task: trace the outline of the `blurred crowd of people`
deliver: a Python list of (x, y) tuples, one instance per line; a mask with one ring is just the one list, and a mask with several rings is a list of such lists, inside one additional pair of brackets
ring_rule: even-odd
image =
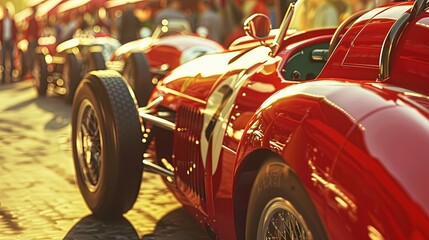
[[(242, 27), (245, 19), (255, 13), (262, 13), (270, 17), (274, 28), (278, 26), (291, 0), (174, 0), (134, 1), (119, 7), (109, 7), (108, 3), (114, 1), (104, 0), (91, 0), (86, 7), (81, 7), (68, 11), (46, 11), (42, 14), (38, 14), (41, 10), (41, 5), (32, 6), (25, 10), (32, 13), (16, 22), (11, 11), (12, 3), (9, 3), (2, 7), (0, 14), (0, 31), (2, 52), (0, 69), (2, 73), (0, 82), (11, 82), (15, 64), (32, 65), (19, 59), (14, 59), (20, 41), (24, 41), (28, 52), (33, 53), (38, 44), (57, 44), (78, 35), (86, 34), (95, 35), (107, 35), (116, 38), (123, 44), (149, 35), (164, 30), (164, 25), (180, 22), (183, 29), (216, 41), (227, 47), (236, 39), (245, 35)], [(64, 0), (56, 0), (54, 4), (59, 5), (72, 2)], [(150, 2), (151, 4), (143, 5), (142, 2)], [(54, 0), (46, 0), (41, 3), (50, 1), (54, 2)], [(21, 70), (26, 66), (20, 66)], [(89, 3), (94, 3), (91, 7)]]
[[(148, 1), (153, 3), (146, 6), (137, 2), (125, 4), (113, 11), (105, 4), (110, 1), (94, 0), (89, 2), (104, 2), (100, 4), (85, 8), (78, 8), (74, 11), (63, 12), (57, 11), (50, 12), (45, 10), (44, 15), (39, 14), (43, 2), (52, 1), (52, 7), (68, 2), (66, 0), (60, 1), (46, 0), (25, 10), (30, 14), (16, 22), (13, 13), (13, 3), (9, 2), (1, 8), (0, 15), (1, 53), (1, 63), (0, 67), (1, 75), (0, 83), (7, 83), (13, 80), (15, 65), (19, 65), (18, 70), (23, 71), (26, 65), (32, 65), (31, 56), (27, 54), (25, 59), (17, 59), (21, 53), (19, 46), (24, 46), (27, 51), (32, 53), (38, 44), (60, 43), (80, 34), (104, 34), (117, 38), (122, 44), (147, 36), (158, 28), (166, 24), (181, 22), (184, 30), (204, 36), (218, 42), (226, 47), (235, 39), (244, 35), (242, 24), (247, 17), (254, 13), (258, 12), (273, 16), (274, 2), (281, 2), (277, 0), (170, 0)], [(274, 23), (279, 20), (273, 18)], [(18, 44), (24, 40), (24, 44)]]
[(12, 8), (10, 4), (7, 4), (2, 10), (0, 14), (1, 15), (0, 22), (0, 30), (1, 52), (1, 66), (0, 70), (2, 73), (0, 77), (3, 82), (12, 82), (13, 62), (13, 51), (16, 40), (17, 31), (16, 24), (11, 12)]

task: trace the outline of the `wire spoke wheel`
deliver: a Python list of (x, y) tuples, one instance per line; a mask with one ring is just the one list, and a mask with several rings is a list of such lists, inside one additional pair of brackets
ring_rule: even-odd
[(99, 120), (93, 106), (90, 101), (87, 100), (82, 102), (77, 121), (77, 133), (76, 144), (78, 153), (80, 169), (86, 185), (90, 191), (95, 191), (99, 184), (100, 175), (101, 175), (102, 160), (101, 137)]
[(313, 239), (312, 235), (303, 218), (293, 206), (290, 202), (282, 198), (278, 197), (270, 201), (266, 206), (263, 211), (259, 222), (258, 229), (258, 233), (257, 240), (307, 240)]

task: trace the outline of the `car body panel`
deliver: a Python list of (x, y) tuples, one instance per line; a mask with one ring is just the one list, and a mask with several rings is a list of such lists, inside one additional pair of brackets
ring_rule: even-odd
[[(407, 27), (403, 33), (401, 40), (395, 50), (395, 56), (397, 56), (392, 63), (392, 73), (389, 82), (396, 85), (413, 90), (414, 91), (429, 95), (428, 76), (424, 70), (428, 68), (427, 58), (428, 60), (428, 46), (424, 44), (426, 39), (429, 37), (428, 25), (429, 21), (429, 12), (426, 10), (410, 23), (410, 27)], [(405, 67), (406, 71), (402, 71)]]
[(266, 158), (257, 159), (260, 152), (271, 152), (265, 156), (280, 156), (301, 181), (310, 195), (329, 237), (336, 239), (352, 238), (361, 239), (378, 238), (423, 239), (427, 238), (429, 192), (424, 189), (424, 177), (428, 162), (422, 161), (428, 154), (425, 144), (429, 141), (427, 84), (426, 51), (427, 45), (421, 36), (426, 36), (427, 12), (423, 13), (406, 28), (391, 61), (393, 67), (391, 78), (384, 83), (376, 83), (379, 72), (379, 56), (386, 35), (396, 20), (410, 9), (413, 3), (397, 3), (378, 8), (360, 17), (344, 35), (333, 53), (317, 78), (303, 83), (304, 79), (293, 81), (283, 71), (300, 52), (309, 47), (328, 42), (333, 33), (333, 29), (314, 30), (303, 33), (292, 33), (285, 38), (278, 56), (270, 56), (270, 49), (264, 46), (254, 47), (254, 42), (242, 39), (233, 51), (205, 56), (185, 64), (171, 72), (155, 90), (152, 99), (163, 96), (162, 107), (176, 113), (172, 164), (175, 170), (177, 187), (170, 188), (197, 220), (208, 225), (216, 234), (219, 239), (236, 239), (240, 234), (231, 227), (232, 221), (238, 221), (236, 211), (248, 202), (235, 202), (236, 193), (249, 194), (249, 189), (242, 189), (239, 178), (246, 167), (253, 164), (258, 165)]
[(335, 51), (330, 58), (320, 76), (320, 77), (343, 78), (348, 78), (356, 71), (360, 72), (352, 78), (374, 80), (377, 78), (379, 70), (379, 57), (382, 45), (385, 37), (393, 24), (399, 16), (410, 9), (409, 4), (403, 3), (395, 7), (389, 7), (389, 5), (367, 13), (360, 17), (353, 26), (349, 29), (347, 34), (342, 38)]
[[(317, 238), (338, 239), (429, 239), (429, 192), (424, 184), (428, 167), (429, 117), (427, 38), (428, 13), (422, 9), (427, 6), (425, 1), (392, 3), (361, 14), (349, 27), (318, 26), (309, 9), (310, 3), (303, 0), (296, 3), (298, 13), (293, 16), (294, 6), (290, 7), (280, 30), (275, 37), (266, 32), (268, 36), (259, 40), (238, 39), (229, 50), (197, 57), (201, 50), (194, 47), (189, 36), (170, 36), (152, 41), (141, 49), (151, 60), (152, 68), (167, 75), (157, 83), (147, 105), (131, 110), (140, 115), (142, 126), (134, 131), (143, 131), (142, 145), (146, 151), (152, 142), (156, 151), (155, 159), (144, 159), (143, 165), (162, 175), (168, 187), (203, 228), (215, 239), (249, 239), (249, 233), (263, 234), (265, 238), (270, 238), (268, 230), (250, 231), (254, 227), (269, 218), (268, 228), (276, 228), (274, 234), (284, 235), (277, 227), (286, 228), (289, 220), (282, 219), (284, 211), (293, 216), (293, 220), (308, 226)], [(107, 108), (125, 102), (134, 106), (136, 102), (132, 93), (127, 99), (112, 95), (99, 101)], [(101, 82), (118, 72), (107, 71), (93, 77)], [(133, 90), (119, 78), (114, 78), (124, 86), (120, 90), (127, 94)], [(183, 54), (190, 49), (192, 61), (183, 61)], [(108, 202), (108, 197), (98, 197), (97, 201)], [(300, 231), (293, 236), (302, 234), (300, 226), (290, 230)], [(118, 143), (112, 143), (110, 147), (114, 150)], [(279, 208), (270, 204), (282, 204)], [(268, 195), (259, 196), (262, 191)]]
[(225, 49), (219, 44), (211, 40), (188, 33), (176, 34), (175, 34), (158, 38), (149, 37), (130, 42), (118, 47), (111, 57), (109, 61), (106, 62), (107, 67), (122, 72), (126, 60), (130, 55), (131, 53), (138, 52), (145, 53), (150, 66), (153, 72), (158, 72), (162, 76), (178, 66), (186, 62), (203, 55), (225, 51)]
[[(328, 33), (333, 34), (333, 29), (323, 29), (325, 30), (300, 33), (309, 36), (319, 36), (309, 40), (303, 36), (291, 36), (297, 42), (280, 52), (277, 57), (268, 56), (272, 49), (264, 46), (204, 56), (184, 64), (167, 75), (163, 80), (163, 84), (158, 86), (151, 99), (164, 96), (163, 107), (173, 110), (178, 116), (176, 124), (174, 155), (172, 165), (177, 167), (177, 187), (174, 191), (176, 195), (183, 195), (188, 200), (183, 202), (197, 218), (206, 222), (214, 229), (220, 238), (229, 239), (234, 238), (234, 231), (218, 231), (218, 229), (226, 229), (230, 224), (228, 219), (234, 218), (234, 208), (232, 200), (234, 192), (234, 168), (236, 164), (236, 154), (243, 134), (248, 123), (259, 106), (274, 93), (286, 86), (296, 84), (296, 81), (287, 81), (282, 74), (283, 66), (297, 54), (303, 48), (323, 42), (328, 43), (330, 39)], [(198, 187), (192, 186), (195, 179), (204, 185)], [(185, 167), (181, 165), (184, 158), (190, 166)], [(194, 169), (192, 174), (188, 168)], [(190, 185), (193, 191), (189, 191)], [(205, 64), (209, 62), (214, 64)]]
[[(419, 236), (422, 226), (427, 226), (428, 220), (427, 202), (429, 195), (424, 189), (423, 173), (428, 163), (422, 161), (421, 157), (428, 154), (424, 146), (429, 137), (428, 114), (403, 101), (404, 92), (379, 91), (385, 87), (381, 85), (374, 87), (373, 83), (355, 84), (327, 81), (317, 81), (289, 87), (280, 91), (266, 101), (253, 121), (255, 128), (246, 129), (247, 135), (243, 139), (245, 149), (241, 150), (239, 156), (246, 156), (260, 147), (270, 149), (282, 156), (301, 179), (318, 209), (330, 237), (335, 239), (348, 238), (352, 235), (358, 239), (364, 239), (372, 234), (389, 238), (400, 238), (407, 239)], [(411, 122), (409, 127), (403, 128), (403, 122)], [(415, 214), (423, 216), (418, 219), (412, 219)], [(386, 216), (386, 220), (381, 221), (379, 216)], [(350, 104), (357, 101), (361, 104)], [(384, 121), (389, 124), (379, 124)]]
[(150, 48), (143, 51), (147, 54), (151, 67), (170, 70), (190, 60), (206, 54), (214, 53), (224, 51), (224, 48), (219, 44), (213, 41), (197, 36), (188, 34), (186, 35), (173, 35), (167, 36), (154, 40)]

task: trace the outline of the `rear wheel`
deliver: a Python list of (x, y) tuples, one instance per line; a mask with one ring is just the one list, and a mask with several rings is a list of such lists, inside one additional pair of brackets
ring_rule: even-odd
[(102, 52), (98, 51), (93, 51), (89, 52), (88, 66), (87, 71), (88, 72), (95, 70), (104, 70), (106, 69), (105, 60), (102, 54)]
[(101, 74), (97, 73), (91, 73), (87, 75), (78, 88), (72, 110), (72, 146), (77, 183), (87, 205), (96, 216), (106, 219), (118, 218), (124, 213), (131, 209), (138, 195), (142, 178), (143, 167), (142, 162), (143, 154), (141, 124), (135, 103), (126, 83), (120, 77), (119, 73), (108, 71)]
[(63, 78), (65, 85), (66, 90), (65, 95), (65, 99), (67, 103), (72, 103), (76, 89), (81, 79), (81, 68), (80, 64), (77, 59), (77, 57), (73, 54), (67, 54), (66, 57), (65, 63), (63, 69)]
[(153, 90), (155, 85), (152, 81), (152, 75), (150, 71), (150, 66), (148, 61), (144, 53), (140, 53), (136, 52), (131, 54), (127, 59), (125, 64), (123, 73), (124, 77), (130, 85), (134, 92), (139, 106), (146, 106)]
[(46, 96), (47, 88), (48, 84), (47, 80), (48, 76), (47, 64), (45, 60), (45, 56), (42, 54), (36, 54), (36, 56), (35, 60), (32, 75), (33, 73), (34, 82), (33, 82), (39, 96)]
[(284, 163), (277, 159), (273, 159), (266, 162), (259, 171), (252, 188), (249, 200), (246, 221), (246, 240), (285, 239), (327, 239), (323, 226), (318, 216), (317, 212), (304, 188), (295, 175)]

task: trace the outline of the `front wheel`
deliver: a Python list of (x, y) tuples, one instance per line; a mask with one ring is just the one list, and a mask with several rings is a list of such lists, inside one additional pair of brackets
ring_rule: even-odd
[(91, 51), (89, 52), (88, 61), (88, 65), (86, 73), (96, 70), (104, 70), (106, 69), (105, 60), (103, 56), (102, 52), (98, 51)]
[(284, 163), (278, 160), (269, 160), (260, 169), (252, 188), (249, 200), (246, 221), (246, 240), (285, 239), (300, 239), (304, 240), (309, 239), (327, 239), (324, 229), (318, 216), (317, 212), (304, 188), (297, 178)]
[(114, 219), (131, 209), (138, 195), (142, 178), (143, 165), (141, 161), (143, 156), (141, 124), (134, 99), (130, 93), (127, 85), (120, 77), (118, 73), (111, 71), (89, 73), (78, 87), (75, 100), (72, 107), (72, 146), (77, 183), (87, 205), (96, 216), (105, 219)]

